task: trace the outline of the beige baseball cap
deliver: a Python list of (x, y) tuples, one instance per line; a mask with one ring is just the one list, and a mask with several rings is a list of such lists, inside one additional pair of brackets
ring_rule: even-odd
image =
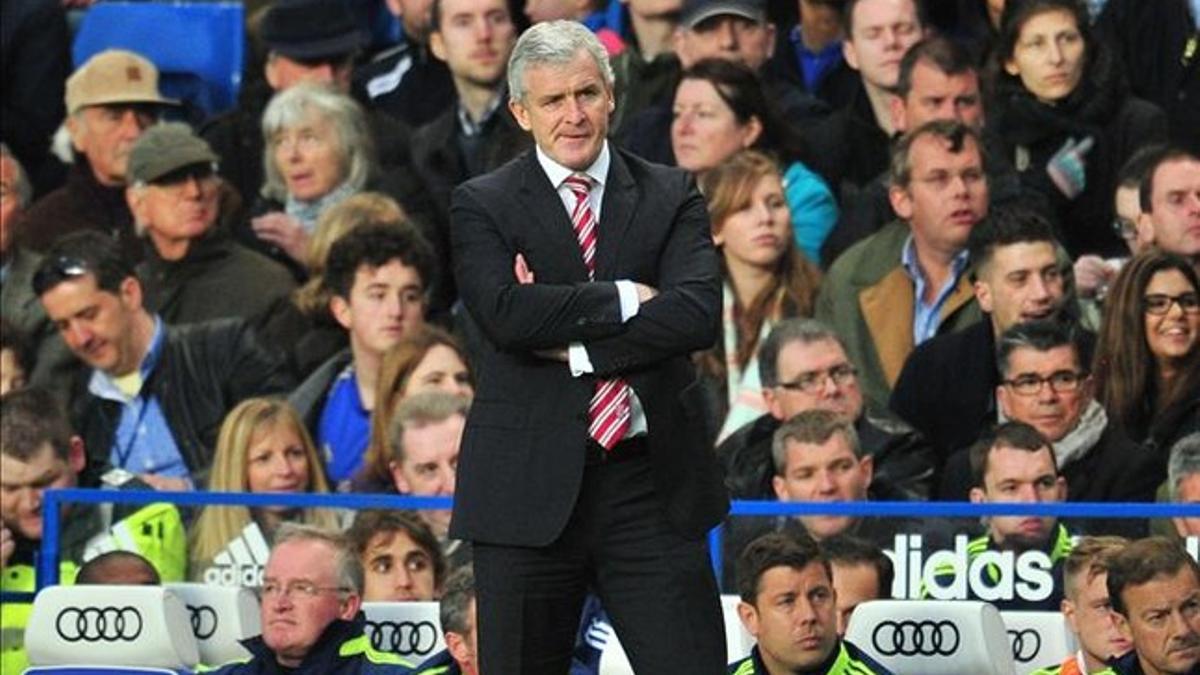
[(98, 105), (122, 103), (151, 103), (178, 105), (178, 101), (163, 97), (158, 90), (159, 73), (154, 64), (145, 58), (131, 51), (112, 49), (97, 53), (73, 73), (67, 80), (65, 100), (68, 114), (74, 114), (84, 107)]

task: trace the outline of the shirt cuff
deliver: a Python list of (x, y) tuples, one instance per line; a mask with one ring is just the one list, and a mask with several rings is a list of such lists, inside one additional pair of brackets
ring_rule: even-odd
[(585, 374), (590, 374), (594, 372), (594, 368), (586, 349), (582, 343), (576, 342), (568, 344), (568, 362), (571, 373), (573, 377), (578, 377)]
[(621, 311), (621, 319), (622, 323), (626, 322), (638, 314), (640, 304), (636, 288), (634, 282), (627, 280), (618, 280), (614, 282), (618, 291)]

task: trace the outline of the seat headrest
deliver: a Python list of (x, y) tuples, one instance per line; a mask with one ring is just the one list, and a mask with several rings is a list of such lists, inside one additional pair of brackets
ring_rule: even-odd
[(26, 631), (26, 648), (30, 665), (72, 665), (135, 666), (180, 669), (192, 669), (199, 661), (197, 645), (192, 632), (189, 614), (183, 602), (166, 588), (155, 586), (84, 585), (80, 586), (53, 586), (42, 590), (34, 601)]
[(1013, 658), (1018, 669), (1029, 669), (1060, 662), (1076, 650), (1076, 644), (1074, 636), (1069, 629), (1065, 618), (1060, 612), (1042, 611), (1010, 611), (1000, 612), (1008, 634)]
[(200, 583), (171, 583), (164, 586), (183, 601), (190, 615), (191, 628), (196, 639), (201, 662), (212, 666), (251, 656), (239, 641), (261, 634), (261, 616), (258, 602), (253, 592), (243, 587), (214, 586)]
[(366, 618), (365, 632), (376, 650), (394, 653), (410, 661), (418, 663), (445, 649), (444, 637), (440, 625), (439, 603), (434, 602), (366, 602), (361, 605)]
[(918, 672), (927, 675), (956, 675), (967, 672), (979, 675), (1012, 675), (1013, 663), (1009, 640), (998, 610), (991, 604), (973, 601), (895, 600), (877, 600), (864, 603), (856, 607), (847, 630), (846, 639), (875, 658), (884, 666), (895, 672)]
[(749, 633), (738, 615), (737, 608), (741, 600), (740, 596), (724, 594), (721, 598), (724, 628), (727, 648), (727, 663), (742, 659), (749, 655), (756, 641)]

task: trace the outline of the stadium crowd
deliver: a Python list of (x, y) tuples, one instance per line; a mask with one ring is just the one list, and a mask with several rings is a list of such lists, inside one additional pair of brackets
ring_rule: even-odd
[[(507, 68), (523, 27), (545, 21), (578, 20), (596, 33), (610, 60), (597, 66), (614, 101), (608, 144), (689, 173), (706, 201), (723, 287), (716, 343), (694, 355), (702, 411), (694, 416), (735, 500), (1200, 503), (1200, 0), (384, 0), (368, 22), (365, 1), (293, 0), (247, 3), (247, 61), (237, 105), (221, 112), (163, 94), (158, 66), (134, 50), (106, 49), (71, 68), (67, 14), (88, 11), (79, 0), (4, 0), (2, 145), (0, 157), (0, 559), (3, 591), (33, 591), (44, 490), (71, 486), (123, 490), (454, 495), (459, 451), (477, 384), (494, 374), (473, 369), (486, 334), (460, 301), (454, 261), (455, 187), (535, 151), (524, 86)], [(1044, 673), (1200, 673), (1200, 519), (1000, 517), (978, 520), (807, 515), (727, 519), (722, 589), (739, 595), (738, 616), (759, 645), (730, 673), (888, 673), (844, 636), (856, 604), (879, 598), (987, 599), (1002, 609), (1062, 611), (1080, 652)], [(150, 561), (139, 579), (250, 586), (261, 594), (264, 635), (247, 643), (252, 659), (220, 672), (478, 672), (471, 543), (450, 537), (450, 512), (177, 506), (166, 501), (139, 508), (67, 507), (60, 545), (61, 583), (88, 583), (87, 564), (118, 548)], [(447, 651), (426, 664), (403, 664), (363, 640), (362, 601), (439, 601)], [(999, 568), (958, 588), (968, 561), (996, 552), (1030, 555), (1046, 592), (1021, 593)], [(21, 672), (28, 604), (3, 603), (1, 671)], [(597, 672), (599, 649), (584, 636), (609, 620), (600, 602), (587, 603), (571, 672)], [(924, 552), (962, 549), (963, 563), (902, 574), (917, 534)], [(380, 15), (400, 26), (400, 39), (378, 40)], [(532, 282), (535, 274), (517, 254), (512, 283)]]

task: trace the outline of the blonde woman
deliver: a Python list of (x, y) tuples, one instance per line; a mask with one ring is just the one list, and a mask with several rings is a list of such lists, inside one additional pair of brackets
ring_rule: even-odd
[(700, 182), (709, 208), (714, 243), (719, 249), (724, 282), (721, 341), (700, 359), (703, 370), (725, 394), (720, 399), (718, 442), (740, 427), (767, 412), (758, 375), (756, 352), (760, 342), (779, 319), (812, 316), (820, 278), (818, 270), (802, 255), (792, 235), (791, 217), (779, 166), (769, 157), (755, 150), (743, 151), (705, 173)]
[[(220, 430), (209, 485), (210, 491), (262, 493), (329, 493), (329, 488), (323, 466), (309, 434), (294, 409), (283, 400), (268, 398), (251, 398), (242, 402), (227, 415)], [(284, 507), (209, 506), (204, 509), (192, 529), (191, 576), (204, 582), (228, 585), (258, 585), (261, 567), (251, 575), (245, 574), (244, 561), (226, 547), (236, 540), (253, 554), (257, 546), (269, 546), (277, 527), (286, 520), (337, 528), (338, 518), (334, 512), (322, 509), (295, 509)], [(256, 557), (258, 566), (265, 564), (266, 556)]]

